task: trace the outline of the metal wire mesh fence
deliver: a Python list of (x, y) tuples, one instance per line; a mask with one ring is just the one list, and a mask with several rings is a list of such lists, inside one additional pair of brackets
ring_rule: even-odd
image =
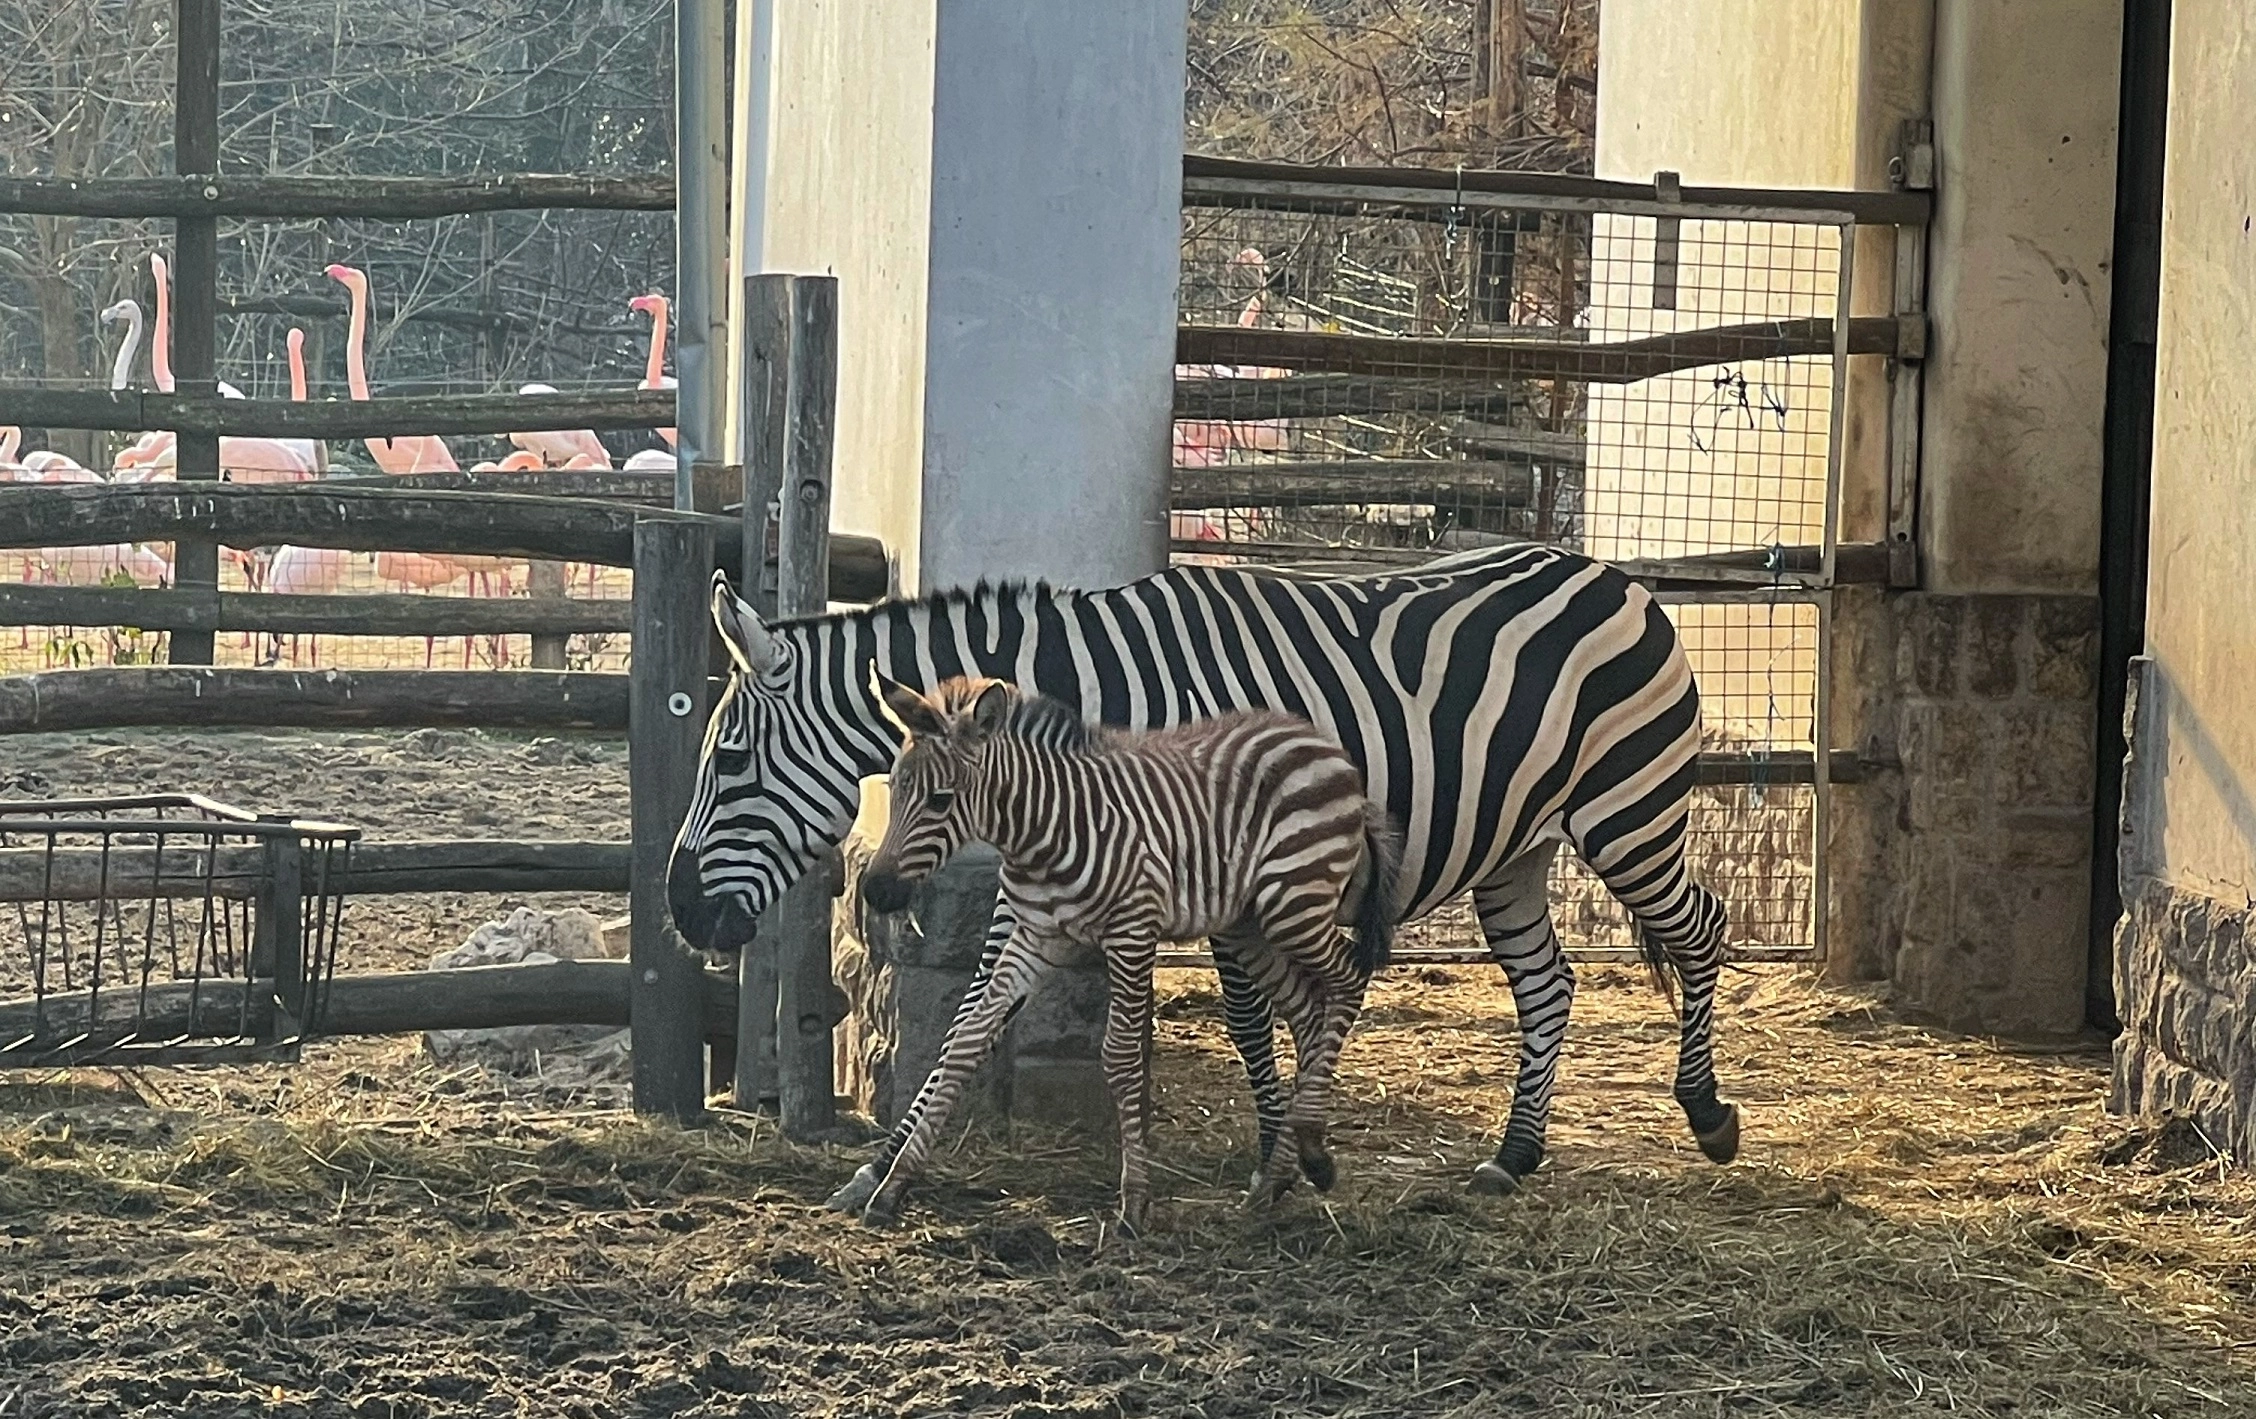
[[(1390, 186), (1384, 178), (1301, 173), (1194, 181), (1186, 198), (1171, 528), (1177, 560), (1351, 571), (1414, 563), (1439, 553), (1533, 539), (1678, 578), (1719, 577), (1716, 597), (1666, 596), (1703, 691), (1706, 751), (1739, 782), (1703, 785), (1689, 826), (1692, 870), (1730, 903), (1735, 948), (1743, 954), (1805, 954), (1818, 943), (1821, 887), (1821, 681), (1823, 594), (1778, 573), (1788, 547), (1830, 552), (1850, 222), (1843, 215), (1680, 204), (1657, 190), (1647, 201)], [(1552, 881), (1561, 932), (1584, 955), (1633, 951), (1628, 918), (1585, 867), (1562, 857)], [(1453, 943), (1477, 932), (1467, 911), (1435, 925)]]

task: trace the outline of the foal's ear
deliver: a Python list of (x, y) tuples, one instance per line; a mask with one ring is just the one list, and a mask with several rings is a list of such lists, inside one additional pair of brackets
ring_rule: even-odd
[(1003, 681), (991, 681), (981, 691), (971, 708), (970, 723), (974, 732), (983, 736), (993, 735), (1004, 727), (1008, 719), (1014, 695), (1011, 685)]
[(871, 689), (876, 694), (885, 713), (907, 734), (923, 737), (943, 736), (946, 732), (945, 720), (937, 708), (914, 690), (883, 675), (873, 663), (869, 672)]

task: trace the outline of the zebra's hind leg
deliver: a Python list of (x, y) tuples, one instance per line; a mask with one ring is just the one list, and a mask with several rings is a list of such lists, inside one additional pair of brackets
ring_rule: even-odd
[(1673, 1091), (1705, 1156), (1719, 1165), (1734, 1161), (1741, 1138), (1737, 1105), (1720, 1100), (1713, 1064), (1713, 1005), (1726, 936), (1726, 915), (1719, 899), (1691, 879), (1684, 856), (1685, 814), (1657, 821), (1642, 835), (1613, 839), (1585, 859), (1631, 913), (1649, 959), (1657, 968), (1672, 968), (1681, 987), (1679, 1063)]
[[(872, 1160), (861, 1167), (825, 1201), (828, 1209), (861, 1217), (892, 1164), (929, 1107), (940, 1077), (937, 1067), (926, 1078), (919, 1092)], [(1015, 929), (1015, 919), (1006, 902), (998, 901), (977, 966), (950, 1026), (948, 1037), (953, 1037), (979, 1002)]]
[(1287, 1010), (1295, 1024), (1296, 1062), (1294, 1088), (1286, 1119), (1301, 1169), (1319, 1191), (1330, 1191), (1338, 1174), (1326, 1140), (1333, 1079), (1340, 1054), (1360, 1012), (1368, 978), (1353, 965), (1350, 942), (1330, 920), (1320, 920), (1290, 938), (1280, 934), (1278, 950), (1290, 963), (1291, 986), (1300, 990), (1304, 1003)]
[[(1268, 993), (1257, 984), (1248, 966), (1267, 946), (1253, 933), (1222, 933), (1209, 939), (1221, 990), (1226, 1031), (1243, 1064), (1254, 1103), (1257, 1125), (1257, 1158), (1249, 1186), (1249, 1198), (1268, 1192), (1268, 1172), (1284, 1123), (1287, 1096), (1279, 1077), (1275, 1049), (1275, 1020)], [(1289, 1170), (1283, 1184), (1290, 1187)]]
[(1148, 1128), (1149, 1062), (1144, 1049), (1145, 1031), (1152, 1014), (1157, 935), (1140, 932), (1106, 941), (1104, 951), (1109, 983), (1107, 1021), (1099, 1052), (1119, 1118), (1121, 1167), (1121, 1220), (1130, 1235), (1143, 1230), (1150, 1205)]
[(1476, 1167), (1469, 1186), (1477, 1193), (1509, 1194), (1541, 1164), (1558, 1065), (1573, 1000), (1575, 979), (1552, 925), (1548, 897), (1548, 875), (1556, 844), (1539, 842), (1474, 888), (1475, 909), (1489, 950), (1506, 973), (1514, 999), (1522, 1044), (1509, 1121), (1495, 1158)]

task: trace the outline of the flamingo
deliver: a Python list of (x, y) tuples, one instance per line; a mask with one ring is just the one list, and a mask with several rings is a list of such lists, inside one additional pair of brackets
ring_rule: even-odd
[[(663, 374), (663, 369), (670, 307), (667, 298), (660, 294), (652, 293), (630, 299), (629, 306), (632, 311), (650, 314), (653, 322), (644, 378), (639, 387), (652, 390), (677, 388), (678, 380)], [(678, 430), (674, 428), (661, 428), (656, 431), (669, 447), (678, 447)]]
[[(303, 547), (286, 545), (276, 549), (266, 571), (264, 591), (274, 594), (307, 595), (333, 595), (344, 585), (356, 562), (354, 553), (340, 549)], [(264, 664), (273, 665), (280, 659), (283, 638), (276, 634)], [(318, 659), (318, 639), (309, 636), (308, 654)], [(297, 664), (297, 636), (290, 637), (291, 660)]]
[[(291, 396), (292, 402), (306, 402), (308, 398), (308, 383), (304, 352), (306, 334), (303, 329), (291, 327), (286, 334), (286, 346)], [(309, 441), (315, 455), (314, 466), (317, 475), (327, 473), (329, 466), (329, 455), (326, 441)]]
[[(102, 310), (98, 318), (105, 325), (125, 320), (127, 329), (113, 364), (110, 387), (115, 392), (129, 387), (132, 369), (145, 333), (145, 317), (137, 301), (125, 298)], [(150, 465), (162, 451), (170, 447), (174, 436), (170, 430), (148, 431), (114, 457), (112, 475)], [(128, 481), (139, 481), (148, 475), (141, 474)]]
[[(1176, 421), (1173, 426), (1173, 465), (1182, 468), (1211, 467), (1228, 463), (1234, 450), (1273, 452), (1287, 447), (1287, 428), (1282, 420), (1246, 421)], [(1237, 324), (1248, 329), (1261, 323), (1268, 286), (1268, 270), (1265, 255), (1250, 245), (1231, 258), (1230, 266), (1247, 268), (1252, 274), (1254, 292), (1241, 311)], [(1178, 540), (1221, 542), (1230, 540), (1225, 522), (1209, 514), (1177, 512), (1170, 514), (1170, 536)], [(1289, 372), (1275, 367), (1176, 366), (1177, 378), (1277, 378)], [(1241, 511), (1239, 518), (1257, 526), (1258, 514)]]
[[(382, 472), (400, 474), (433, 471), (458, 471), (459, 465), (441, 438), (436, 435), (365, 439), (366, 445)], [(352, 300), (347, 347), (347, 371), (351, 397), (357, 401), (371, 398), (365, 366), (365, 348), (369, 303), (369, 280), (363, 271), (337, 263), (325, 268), (325, 274), (345, 286)]]
[[(313, 477), (321, 459), (312, 440), (227, 437), (220, 439), (220, 473), (228, 481), (257, 484), (301, 481)], [(169, 361), (169, 271), (163, 256), (152, 252), (150, 262), (156, 285), (156, 314), (151, 346), (152, 374), (160, 392), (175, 393), (176, 380)], [(118, 467), (147, 466), (151, 478), (177, 476), (160, 470), (176, 467), (172, 434), (166, 433), (145, 439), (127, 453), (135, 456), (128, 462), (122, 454)], [(243, 399), (243, 391), (221, 380), (216, 387), (222, 397)], [(122, 349), (118, 368), (125, 369), (130, 365)], [(113, 388), (123, 388), (117, 381), (117, 370), (113, 370)], [(124, 317), (133, 320), (136, 307)], [(134, 341), (129, 327), (128, 345)]]
[[(506, 436), (518, 449), (536, 454), (546, 463), (561, 467), (596, 468), (607, 470), (613, 466), (608, 450), (593, 429), (567, 431), (513, 432)], [(528, 383), (520, 387), (519, 394), (554, 394), (559, 392), (554, 386), (538, 383)]]
[[(375, 569), (379, 578), (398, 587), (426, 593), (451, 584), (465, 575), (466, 568), (451, 557), (411, 552), (379, 551), (374, 554)], [(435, 638), (426, 636), (426, 668), (431, 668)]]

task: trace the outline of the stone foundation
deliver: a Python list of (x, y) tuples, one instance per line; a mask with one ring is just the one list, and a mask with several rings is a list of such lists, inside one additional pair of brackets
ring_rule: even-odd
[(2245, 1163), (2256, 1163), (2256, 906), (2219, 901), (2145, 875), (2123, 881), (2125, 913), (2116, 931), (2115, 984), (2123, 1027), (2115, 1042), (2109, 1109), (2119, 1114), (2172, 1115), (2194, 1123), (2213, 1146)]
[[(837, 1088), (888, 1128), (898, 1121), (923, 1085), (976, 969), (998, 890), (997, 858), (989, 848), (969, 847), (920, 889), (909, 911), (887, 916), (861, 913), (859, 879), (877, 844), (859, 829), (842, 847), (846, 882), (834, 928), (834, 975), (848, 1002), (848, 1015), (837, 1031)], [(1089, 960), (1047, 978), (1016, 1016), (976, 1078), (956, 1119), (1010, 1117), (1111, 1129), (1115, 1118), (1096, 1053), (1106, 1012), (1106, 983), (1100, 960), (1093, 951)]]
[(2067, 1036), (2083, 1029), (2095, 755), (2095, 683), (2098, 611), (2095, 597), (2045, 595), (1947, 595), (1916, 593), (1891, 598), (1895, 638), (1896, 738), (1902, 762), (1893, 883), (1895, 935), (1875, 955), (1908, 1010), (1950, 1029), (2012, 1036)]

